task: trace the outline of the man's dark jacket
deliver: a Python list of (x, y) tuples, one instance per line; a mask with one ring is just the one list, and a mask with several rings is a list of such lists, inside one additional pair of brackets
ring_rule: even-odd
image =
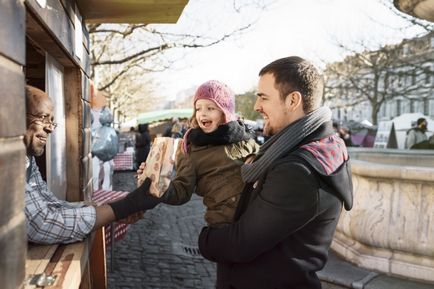
[(273, 162), (256, 184), (246, 184), (233, 224), (219, 228), (204, 227), (199, 237), (199, 247), (203, 257), (218, 263), (217, 282), (217, 289), (272, 289), (276, 288), (309, 289), (321, 288), (316, 272), (322, 269), (326, 262), (328, 253), (343, 204), (348, 211), (352, 205), (352, 189), (351, 172), (347, 152), (342, 140), (333, 133), (332, 124), (328, 121), (298, 145), (296, 149)]

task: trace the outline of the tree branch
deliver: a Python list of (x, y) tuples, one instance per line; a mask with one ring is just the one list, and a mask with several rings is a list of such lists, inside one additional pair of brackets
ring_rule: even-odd
[(122, 36), (124, 38), (131, 34), (137, 29), (146, 27), (149, 24), (135, 24), (133, 25), (129, 25), (126, 27), (128, 28), (123, 31), (122, 31), (115, 29), (95, 29), (92, 31), (88, 33), (91, 33), (95, 34), (98, 33), (109, 33), (118, 34)]

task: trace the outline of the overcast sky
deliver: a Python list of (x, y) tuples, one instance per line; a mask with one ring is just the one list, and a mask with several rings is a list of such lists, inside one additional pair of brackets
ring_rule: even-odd
[[(337, 47), (336, 42), (344, 43), (348, 46), (357, 49), (360, 41), (367, 42), (372, 49), (388, 43), (398, 43), (401, 39), (411, 37), (422, 32), (416, 29), (409, 30), (397, 29), (406, 26), (404, 20), (394, 14), (377, 0), (286, 0), (274, 1), (263, 11), (253, 8), (242, 9), (240, 13), (233, 12), (233, 0), (190, 0), (177, 24), (167, 28), (177, 32), (200, 33), (207, 32), (211, 37), (231, 30), (235, 27), (243, 25), (251, 19), (258, 19), (253, 27), (239, 37), (208, 48), (191, 50), (182, 54), (182, 60), (177, 62), (173, 69), (162, 73), (154, 74), (159, 85), (155, 93), (165, 96), (167, 100), (173, 99), (184, 90), (191, 89), (210, 79), (215, 79), (225, 82), (237, 93), (242, 93), (256, 86), (259, 70), (268, 63), (278, 58), (293, 55), (297, 55), (311, 60), (320, 67), (326, 62), (341, 60), (345, 54)], [(242, 1), (236, 1), (237, 5), (242, 5)]]

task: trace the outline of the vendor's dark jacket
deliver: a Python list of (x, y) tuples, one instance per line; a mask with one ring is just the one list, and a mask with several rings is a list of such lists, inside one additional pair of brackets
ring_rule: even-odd
[(221, 228), (204, 227), (199, 238), (199, 247), (203, 256), (218, 263), (217, 289), (272, 289), (276, 288), (305, 289), (322, 288), (316, 273), (324, 267), (343, 204), (348, 211), (352, 205), (352, 186), (350, 165), (346, 148), (342, 140), (334, 134), (331, 123), (325, 123), (298, 145), (296, 149), (274, 161), (256, 184), (246, 184), (232, 224)]

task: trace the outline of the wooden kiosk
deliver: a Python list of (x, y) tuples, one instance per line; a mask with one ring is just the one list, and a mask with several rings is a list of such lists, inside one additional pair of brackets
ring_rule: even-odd
[(105, 252), (101, 232), (94, 233), (84, 242), (67, 245), (43, 246), (31, 245), (27, 243), (24, 212), (25, 160), (25, 149), (22, 139), (26, 129), (25, 84), (31, 84), (47, 92), (55, 104), (56, 121), (59, 125), (47, 146), (45, 155), (38, 164), (51, 189), (60, 198), (70, 201), (89, 200), (93, 191), (90, 146), (90, 71), (89, 38), (85, 23), (175, 23), (189, 0), (152, 1), (148, 0), (127, 1), (105, 0), (0, 0), (0, 87), (2, 91), (0, 111), (0, 283), (3, 289), (34, 288), (106, 288), (105, 263)]

